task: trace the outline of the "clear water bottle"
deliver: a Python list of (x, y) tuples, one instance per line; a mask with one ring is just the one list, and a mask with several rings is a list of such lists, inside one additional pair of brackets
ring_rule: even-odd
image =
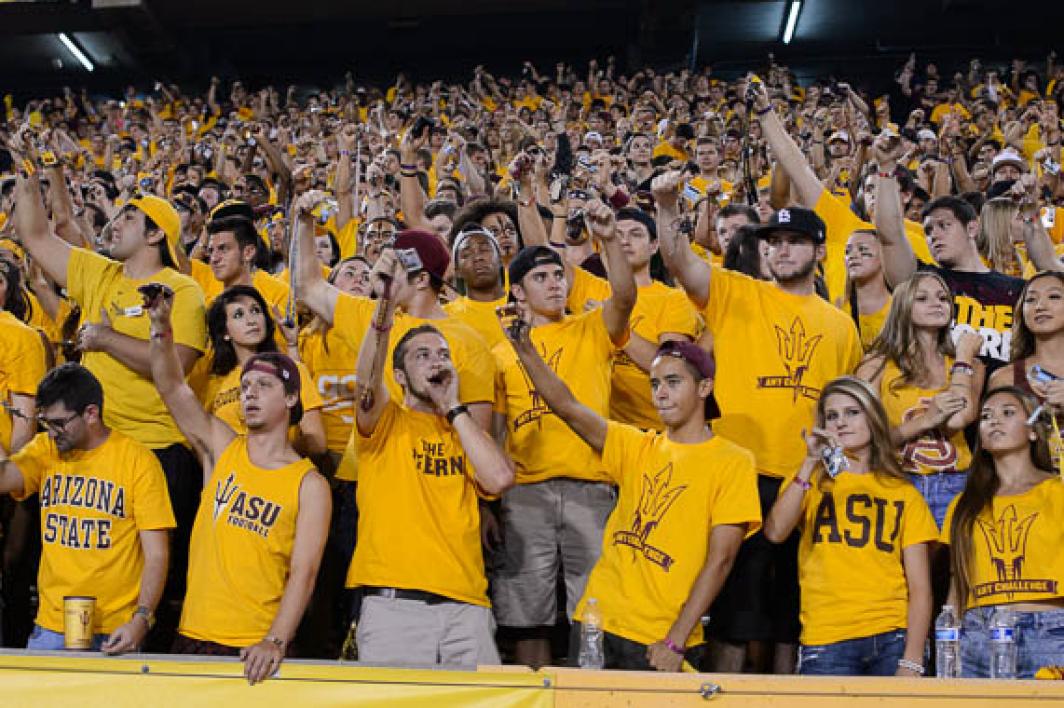
[(1001, 607), (994, 612), (990, 625), (991, 654), (990, 673), (990, 679), (1012, 679), (1016, 678), (1017, 650), (1015, 632), (1015, 621), (1012, 611), (1006, 607)]
[(588, 598), (585, 604), (584, 614), (581, 629), (581, 636), (580, 651), (578, 659), (579, 667), (585, 669), (601, 670), (604, 666), (603, 635), (600, 610), (596, 598)]
[(945, 605), (935, 622), (936, 664), (936, 677), (941, 678), (959, 678), (961, 674), (960, 643), (960, 624), (955, 608), (951, 605)]

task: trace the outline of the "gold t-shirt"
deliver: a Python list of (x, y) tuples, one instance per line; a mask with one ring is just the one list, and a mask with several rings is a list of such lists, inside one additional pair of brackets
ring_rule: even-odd
[[(990, 510), (983, 510), (976, 519), (972, 532), (971, 586), (973, 591), (967, 601), (967, 607), (980, 607), (1000, 604), (1049, 601), (1064, 597), (1061, 585), (1064, 574), (1064, 526), (1060, 523), (1064, 515), (1064, 482), (1054, 475), (1022, 494), (1009, 496), (994, 496)], [(953, 516), (959, 496), (949, 505), (942, 529), (941, 542), (950, 545)]]
[[(971, 463), (972, 456), (962, 429), (947, 437), (936, 429), (904, 444), (900, 451), (904, 471), (913, 474), (928, 474), (962, 472), (967, 470)], [(879, 395), (887, 415), (890, 426), (894, 428), (924, 413), (934, 396), (948, 389), (948, 385), (938, 389), (924, 389), (910, 385), (892, 386), (895, 382), (900, 381), (901, 371), (893, 361), (887, 360), (880, 380)], [(952, 365), (953, 359), (947, 357), (944, 367), (947, 373)]]
[[(604, 468), (619, 488), (618, 502), (605, 527), (601, 555), (590, 575), (585, 591), (573, 617), (581, 622), (587, 598), (597, 598), (605, 630), (639, 643), (648, 644), (664, 639), (679, 614), (706, 560), (712, 528), (730, 524), (745, 526), (747, 537), (757, 531), (762, 522), (753, 455), (718, 435), (697, 445), (671, 442), (666, 435), (610, 421), (602, 455)], [(696, 625), (685, 645), (690, 646), (703, 642), (702, 628)]]
[(478, 301), (472, 300), (466, 296), (462, 296), (443, 306), (444, 311), (450, 316), (468, 325), (481, 336), (489, 350), (506, 339), (495, 309), (508, 303), (506, 297), (491, 301)]
[[(601, 482), (609, 480), (598, 457), (590, 447), (553, 413), (535, 390), (510, 343), (506, 342), (493, 348), (498, 374), (496, 411), (506, 415), (506, 450), (515, 463), (517, 483), (529, 483), (559, 477)], [(614, 345), (606, 328), (601, 308), (531, 329), (531, 340), (547, 364), (570, 388), (577, 399), (603, 417), (607, 417)]]
[[(392, 363), (392, 350), (406, 332), (419, 325), (432, 325), (443, 335), (451, 351), (451, 357), (459, 377), (459, 398), (462, 403), (491, 403), (494, 399), (495, 362), (481, 336), (469, 325), (453, 316), (436, 319), (416, 318), (400, 312), (396, 314), (390, 335), (387, 360), (383, 375), (391, 400), (402, 403), (404, 394), (395, 379)], [(360, 350), (362, 341), (372, 322), (376, 302), (368, 298), (344, 294), (340, 294), (335, 307), (333, 329), (356, 352)], [(336, 477), (345, 481), (356, 481), (358, 472), (356, 447), (349, 442)]]
[(878, 634), (907, 627), (908, 591), (902, 556), (903, 548), (933, 541), (938, 537), (937, 527), (925, 500), (909, 481), (881, 481), (873, 473), (859, 474), (843, 471), (833, 480), (820, 473), (813, 479), (813, 487), (803, 496), (798, 559), (802, 630), (800, 640), (804, 645), (821, 645)]
[(713, 269), (708, 302), (702, 316), (713, 335), (716, 364), (715, 395), (723, 416), (714, 423), (714, 431), (756, 454), (759, 473), (785, 478), (793, 475), (807, 452), (800, 431), (810, 426), (822, 387), (835, 378), (853, 372), (863, 353), (853, 321), (837, 308), (815, 295), (793, 295), (770, 283), (724, 269)]
[(357, 543), (347, 577), (347, 587), (374, 586), (421, 590), (480, 606), (489, 606), (481, 545), (477, 487), (472, 466), (455, 431), (441, 416), (403, 408), (393, 401), (388, 401), (373, 433), (368, 437), (355, 430), (360, 470), (357, 493), (359, 513)]
[[(10, 405), (12, 393), (34, 397), (38, 385), (46, 372), (45, 350), (38, 331), (20, 321), (8, 311), (0, 309), (0, 401)], [(12, 413), (6, 409), (0, 409), (0, 446), (6, 451), (11, 451)]]
[[(101, 310), (105, 310), (115, 332), (146, 341), (149, 335), (149, 317), (137, 288), (149, 282), (159, 282), (173, 289), (172, 329), (174, 342), (203, 353), (206, 346), (206, 322), (202, 291), (192, 279), (166, 267), (145, 279), (132, 279), (124, 276), (122, 264), (86, 250), (77, 248), (71, 250), (67, 272), (69, 296), (81, 306), (83, 321), (97, 323), (101, 321)], [(81, 363), (94, 374), (102, 385), (105, 397), (104, 422), (150, 448), (157, 449), (185, 442), (150, 378), (127, 367), (114, 357), (102, 352), (85, 352)]]
[(104, 443), (92, 450), (77, 450), (61, 454), (47, 433), (39, 434), (11, 458), (23, 477), (22, 499), (39, 493), (42, 551), (38, 575), (40, 601), (36, 623), (51, 631), (64, 632), (64, 596), (91, 596), (97, 598), (93, 634), (109, 633), (130, 620), (137, 603), (144, 560), (139, 531), (168, 529), (176, 526), (164, 475), (156, 456), (149, 449), (114, 429)]
[(304, 330), (299, 339), (300, 358), (309, 371), (317, 393), (322, 401), (321, 413), (325, 431), (327, 447), (330, 452), (343, 453), (351, 434), (354, 418), (355, 371), (359, 352), (350, 347), (350, 342), (333, 328), (311, 332)]

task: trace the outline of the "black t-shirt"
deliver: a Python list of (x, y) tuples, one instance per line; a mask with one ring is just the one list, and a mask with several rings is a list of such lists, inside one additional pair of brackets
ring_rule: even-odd
[(966, 331), (975, 331), (983, 337), (984, 344), (979, 357), (991, 371), (1009, 361), (1014, 309), (1024, 285), (1025, 280), (993, 271), (979, 273), (954, 270), (920, 262), (919, 269), (938, 273), (950, 287), (953, 293), (955, 307), (953, 335), (955, 341)]

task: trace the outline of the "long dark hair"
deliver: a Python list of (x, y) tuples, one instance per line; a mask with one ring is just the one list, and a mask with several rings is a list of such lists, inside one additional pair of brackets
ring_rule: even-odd
[(1024, 318), (1024, 303), (1031, 285), (1037, 280), (1043, 278), (1055, 278), (1064, 286), (1064, 274), (1056, 271), (1042, 271), (1032, 276), (1024, 285), (1015, 305), (1012, 330), (1011, 351), (1011, 362), (1021, 361), (1035, 354), (1036, 346), (1036, 340)]
[[(975, 448), (965, 488), (957, 500), (953, 515), (950, 534), (951, 556), (951, 568), (957, 592), (958, 609), (963, 613), (972, 589), (973, 536), (976, 519), (982, 512), (991, 510), (993, 499), (1000, 487), (1000, 481), (997, 475), (995, 462), (991, 454), (983, 449), (980, 436)], [(1055, 474), (1048, 443), (1048, 431), (1044, 416), (1040, 416), (1031, 428), (1037, 434), (1029, 447), (1031, 461), (1035, 467), (1049, 474)], [(1025, 413), (1029, 417), (1038, 405), (1033, 398), (1016, 386), (996, 387), (985, 394), (980, 403), (980, 408), (992, 397), (999, 394), (1007, 394), (1019, 401)]]
[(241, 297), (251, 298), (258, 304), (263, 313), (265, 321), (264, 338), (255, 349), (257, 353), (278, 351), (274, 337), (275, 325), (268, 306), (260, 292), (255, 287), (244, 285), (235, 285), (223, 291), (212, 303), (207, 314), (208, 331), (213, 353), (210, 372), (216, 375), (226, 375), (237, 365), (238, 359), (235, 348), (227, 333), (227, 306)]
[(18, 266), (0, 257), (0, 277), (4, 278), (6, 285), (6, 294), (4, 302), (0, 304), (1, 308), (9, 312), (22, 322), (28, 322), (32, 315), (32, 306), (27, 294), (22, 286), (21, 272)]

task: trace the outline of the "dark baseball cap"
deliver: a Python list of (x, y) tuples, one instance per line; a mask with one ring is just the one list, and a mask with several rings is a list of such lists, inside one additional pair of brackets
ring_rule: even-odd
[(508, 272), (510, 284), (520, 284), (523, 277), (535, 268), (544, 265), (556, 265), (564, 267), (561, 257), (551, 248), (541, 244), (522, 248), (510, 263)]
[(241, 370), (241, 378), (250, 371), (258, 371), (272, 375), (281, 380), (286, 395), (295, 394), (299, 399), (289, 414), (289, 425), (297, 425), (303, 417), (303, 408), (301, 400), (301, 380), (297, 365), (291, 358), (279, 352), (263, 352), (254, 355), (246, 361)]
[(406, 229), (398, 233), (393, 243), (395, 250), (414, 249), (421, 261), (423, 270), (438, 280), (442, 282), (450, 264), (450, 254), (438, 236), (427, 231), (416, 229)]
[[(655, 357), (668, 356), (681, 359), (691, 366), (704, 378), (713, 379), (715, 375), (715, 359), (712, 354), (693, 342), (678, 340), (670, 340), (661, 344), (656, 353)], [(712, 390), (704, 402), (704, 420), (714, 420), (721, 417), (721, 412)]]
[(826, 226), (822, 219), (813, 211), (803, 207), (791, 206), (776, 211), (767, 223), (758, 228), (758, 237), (764, 239), (775, 233), (782, 232), (794, 232), (810, 237), (817, 246), (826, 242)]

